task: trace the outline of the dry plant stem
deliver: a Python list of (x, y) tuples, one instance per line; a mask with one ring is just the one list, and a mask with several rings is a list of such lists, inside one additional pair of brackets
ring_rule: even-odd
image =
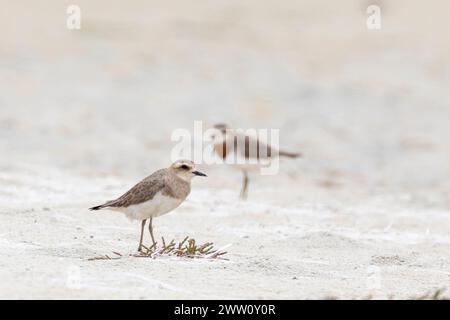
[(143, 247), (146, 249), (139, 253), (138, 256), (153, 257), (166, 255), (168, 256), (173, 255), (181, 257), (198, 258), (210, 258), (214, 259), (223, 256), (227, 252), (217, 251), (213, 250), (213, 243), (209, 242), (201, 245), (197, 245), (195, 239), (189, 239), (189, 237), (185, 237), (182, 241), (177, 244), (174, 239), (168, 243), (163, 236), (161, 239), (161, 246), (157, 246), (157, 242), (149, 248)]
[[(156, 241), (149, 247), (142, 244), (140, 246), (141, 250), (137, 253), (128, 255), (134, 257), (144, 257), (155, 258), (161, 256), (174, 256), (192, 258), (215, 259), (220, 258), (228, 252), (214, 250), (214, 246), (212, 242), (209, 242), (201, 245), (197, 245), (196, 241), (186, 236), (181, 242), (177, 243), (173, 239), (168, 243), (162, 236), (160, 247)], [(111, 257), (107, 255), (87, 259), (90, 261), (95, 260), (110, 260), (119, 259), (123, 257), (120, 253), (113, 251), (116, 257)]]
[(118, 255), (118, 257), (110, 257), (107, 255), (97, 257), (89, 258), (88, 261), (101, 260), (116, 260), (121, 258), (122, 256), (122, 255), (115, 252), (112, 252)]
[(181, 249), (184, 244), (189, 238), (187, 235), (183, 240), (183, 241), (179, 243), (178, 249), (181, 250)]
[(439, 288), (435, 291), (430, 293), (431, 292), (428, 292), (425, 294), (421, 296), (412, 299), (419, 300), (450, 300), (450, 297), (446, 296), (443, 295), (446, 290), (445, 288)]

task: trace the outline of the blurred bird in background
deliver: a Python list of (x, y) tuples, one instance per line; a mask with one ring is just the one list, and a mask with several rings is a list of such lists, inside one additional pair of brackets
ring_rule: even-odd
[(243, 176), (242, 184), (240, 194), (240, 199), (244, 200), (248, 197), (249, 172), (253, 172), (258, 170), (264, 166), (269, 166), (271, 162), (275, 157), (295, 158), (302, 157), (301, 153), (288, 152), (279, 150), (265, 142), (260, 141), (259, 137), (254, 137), (245, 134), (239, 131), (234, 130), (225, 123), (219, 123), (213, 126), (217, 133), (212, 137), (214, 140), (214, 152), (228, 164), (232, 164), (232, 167), (242, 172)]

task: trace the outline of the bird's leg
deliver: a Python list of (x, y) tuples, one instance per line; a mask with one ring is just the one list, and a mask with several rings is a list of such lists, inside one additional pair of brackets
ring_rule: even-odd
[(154, 247), (156, 243), (154, 239), (153, 230), (152, 222), (152, 218), (151, 216), (150, 221), (148, 228), (150, 233), (150, 235), (152, 239), (152, 244)]
[(143, 234), (143, 233), (146, 222), (146, 219), (144, 219), (143, 221), (142, 219), (141, 229), (140, 240), (138, 250), (139, 252), (142, 251)]
[(246, 200), (247, 198), (247, 194), (249, 179), (247, 171), (243, 171), (243, 179), (242, 186), (240, 194), (240, 198), (243, 200)]

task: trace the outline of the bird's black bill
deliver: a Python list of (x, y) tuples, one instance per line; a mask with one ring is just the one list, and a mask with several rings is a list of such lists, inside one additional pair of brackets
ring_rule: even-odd
[(197, 176), (202, 176), (206, 177), (207, 175), (201, 172), (197, 171), (193, 171), (192, 173)]

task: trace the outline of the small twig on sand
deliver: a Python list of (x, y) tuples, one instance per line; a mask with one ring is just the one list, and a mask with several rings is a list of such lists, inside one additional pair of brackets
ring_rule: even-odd
[(432, 292), (428, 292), (418, 297), (412, 298), (415, 300), (449, 300), (450, 298), (449, 296), (445, 296), (443, 295), (446, 290), (445, 288), (439, 288)]
[(117, 255), (119, 256), (115, 257), (111, 257), (107, 255), (94, 257), (92, 258), (88, 258), (88, 261), (101, 260), (116, 260), (121, 258), (122, 256), (122, 255), (116, 252), (112, 252)]

